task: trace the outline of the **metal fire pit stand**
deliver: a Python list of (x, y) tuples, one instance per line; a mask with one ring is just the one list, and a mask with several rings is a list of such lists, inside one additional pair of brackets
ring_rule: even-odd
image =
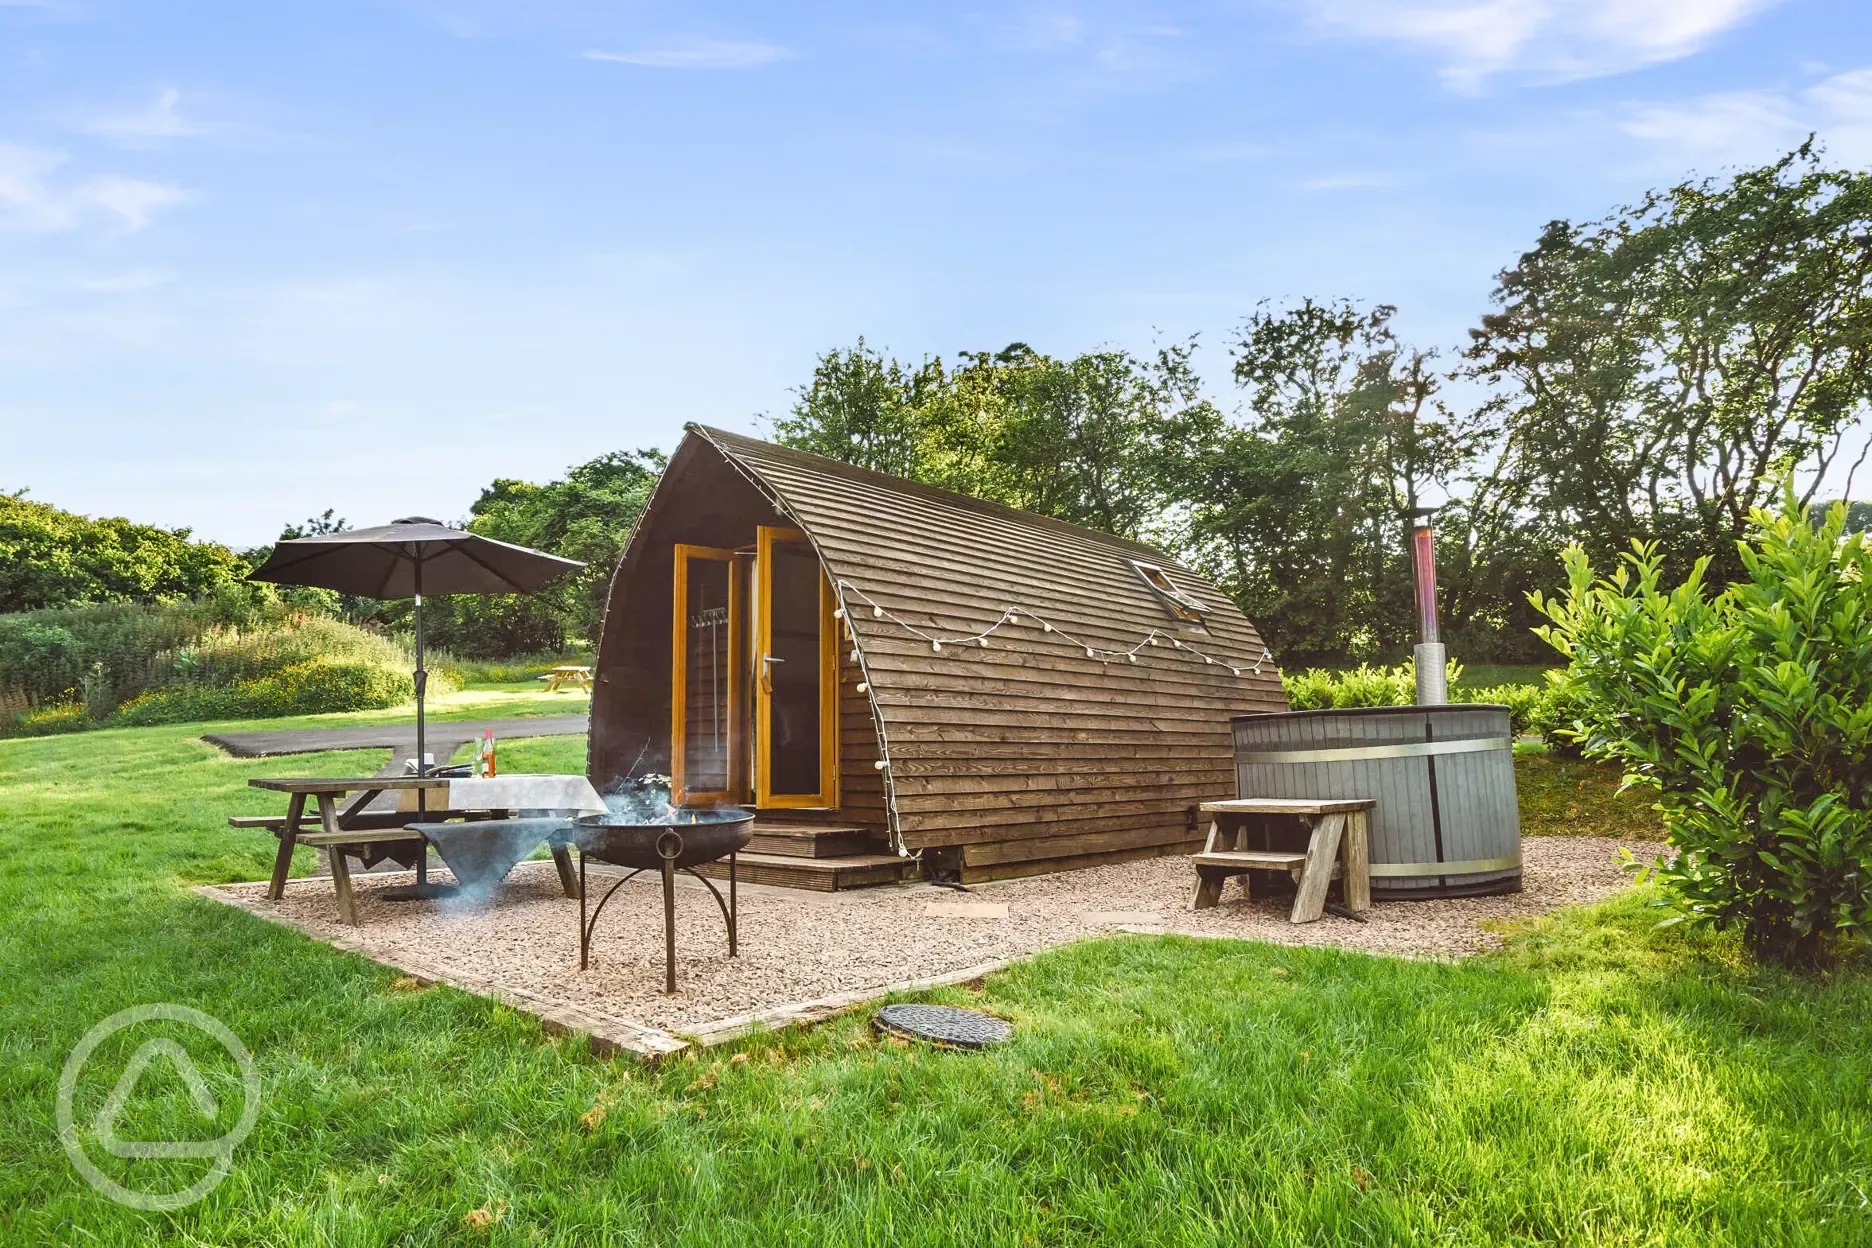
[[(725, 900), (712, 881), (689, 867), (675, 867), (683, 852), (684, 840), (680, 833), (672, 829), (661, 833), (656, 843), (662, 881), (666, 962), (666, 994), (676, 994), (675, 873), (680, 869), (703, 883), (720, 907), (727, 931), (729, 958), (738, 956), (737, 854), (732, 850), (727, 856), (729, 867), (729, 893)], [(586, 853), (581, 845), (579, 852), (580, 948), (580, 970), (588, 969), (591, 937), (604, 906), (620, 888), (648, 868), (639, 868), (624, 876), (605, 893), (586, 918)]]

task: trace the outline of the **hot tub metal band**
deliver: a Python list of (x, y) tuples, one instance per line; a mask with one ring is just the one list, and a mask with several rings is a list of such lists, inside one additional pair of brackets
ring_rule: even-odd
[(1512, 738), (1493, 738), (1375, 745), (1341, 749), (1316, 749), (1239, 753), (1236, 759), (1238, 764), (1262, 764), (1345, 761), (1408, 757), (1418, 757), (1512, 749)]
[(1520, 854), (1504, 857), (1446, 862), (1423, 862), (1415, 863), (1369, 864), (1368, 870), (1371, 877), (1416, 877), (1477, 874), (1498, 871), (1517, 869), (1523, 865)]

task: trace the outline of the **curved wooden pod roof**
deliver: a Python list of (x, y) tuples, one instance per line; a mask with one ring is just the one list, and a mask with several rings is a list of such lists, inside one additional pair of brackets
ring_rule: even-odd
[[(702, 440), (811, 540), (845, 607), (881, 740), (893, 829), (907, 849), (1035, 839), (1029, 859), (1071, 857), (1105, 850), (1150, 828), (1163, 840), (1184, 829), (1190, 804), (1233, 795), (1232, 715), (1287, 709), (1278, 671), (1252, 624), (1227, 597), (1199, 575), (1147, 545), (720, 430), (692, 424), (639, 530), (654, 529), (652, 512), (680, 505), (681, 473), (694, 471)], [(1160, 566), (1206, 611), (1206, 632), (1182, 631), (1130, 561)], [(1011, 607), (1033, 614), (995, 630), (987, 645), (932, 645), (903, 626), (939, 637), (979, 634)], [(1130, 661), (1085, 653), (1131, 650), (1155, 629), (1162, 639)], [(614, 600), (638, 551), (634, 539), (614, 582)]]

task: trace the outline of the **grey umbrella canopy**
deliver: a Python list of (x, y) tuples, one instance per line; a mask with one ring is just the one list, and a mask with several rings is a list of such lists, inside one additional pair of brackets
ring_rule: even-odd
[[(424, 517), (409, 517), (385, 526), (280, 541), (264, 564), (249, 574), (249, 580), (320, 587), (377, 599), (413, 598), (416, 662), (414, 681), (417, 705), (417, 774), (426, 774), (424, 633), (422, 613), (423, 595), (531, 593), (561, 575), (585, 567), (584, 563), (454, 529)], [(426, 855), (418, 855), (418, 887), (410, 895), (426, 895)], [(418, 790), (419, 818), (426, 808), (426, 793)]]
[(531, 593), (562, 574), (582, 568), (585, 564), (445, 526), (435, 521), (414, 516), (385, 526), (280, 541), (266, 562), (247, 579), (320, 587), (380, 599), (403, 599), (425, 594), (476, 594)]

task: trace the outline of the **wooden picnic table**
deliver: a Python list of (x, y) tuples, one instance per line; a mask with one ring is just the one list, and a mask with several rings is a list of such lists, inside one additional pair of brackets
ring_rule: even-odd
[[(449, 809), (373, 811), (366, 808), (384, 792), (446, 792), (451, 778), (433, 776), (254, 778), (249, 786), (289, 795), (287, 814), (283, 817), (230, 817), (230, 826), (268, 828), (279, 836), (279, 847), (267, 893), (268, 899), (281, 899), (296, 845), (327, 848), (342, 921), (352, 926), (357, 923), (347, 853), (362, 854), (369, 845), (417, 841), (417, 883), (427, 883), (427, 841), (421, 832), (408, 827), (411, 823), (505, 816), (507, 811), (458, 811)], [(567, 896), (575, 896), (576, 881), (569, 852), (555, 845), (552, 856)], [(308, 800), (317, 807), (317, 831), (304, 831)], [(338, 801), (351, 793), (357, 795), (341, 807)]]
[[(1335, 875), (1342, 879), (1345, 909), (1357, 914), (1370, 908), (1368, 837), (1369, 812), (1376, 804), (1375, 798), (1327, 799), (1255, 798), (1200, 803), (1198, 811), (1210, 819), (1204, 850), (1191, 857), (1199, 879), (1191, 909), (1207, 909), (1218, 905), (1225, 880), (1240, 875), (1246, 885), (1250, 871), (1282, 871), (1297, 875), (1297, 891), (1289, 921), (1300, 924), (1317, 920), (1323, 915), (1329, 883)], [(1306, 849), (1250, 848), (1245, 820), (1257, 816), (1295, 820), (1306, 841)]]
[(538, 678), (544, 681), (548, 692), (554, 692), (567, 685), (574, 685), (588, 692), (592, 690), (593, 685), (592, 676), (593, 670), (590, 666), (580, 665), (560, 665)]

